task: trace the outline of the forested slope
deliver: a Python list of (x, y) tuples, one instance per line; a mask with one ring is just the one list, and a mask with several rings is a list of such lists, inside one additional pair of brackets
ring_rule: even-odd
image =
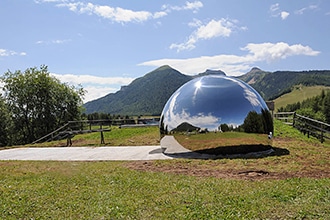
[(124, 87), (119, 91), (113, 94), (110, 94), (102, 98), (86, 103), (85, 106), (87, 113), (100, 112), (115, 114), (130, 115), (159, 115), (166, 102), (175, 90), (193, 77), (187, 76), (168, 66), (163, 66), (149, 73), (142, 77), (135, 80), (129, 85)]

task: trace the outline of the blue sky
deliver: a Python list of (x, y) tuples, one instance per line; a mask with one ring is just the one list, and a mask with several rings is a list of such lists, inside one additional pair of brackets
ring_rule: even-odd
[(0, 0), (0, 75), (7, 71), (24, 70), (30, 67), (38, 67), (44, 64), (48, 66), (50, 72), (62, 81), (75, 85), (80, 83), (88, 92), (85, 97), (86, 102), (116, 91), (123, 85), (127, 85), (134, 79), (142, 76), (160, 66), (167, 64), (185, 74), (192, 75), (210, 69), (222, 70), (228, 75), (242, 75), (255, 66), (267, 71), (288, 70), (330, 70), (330, 1), (326, 0), (276, 1), (248, 0), (183, 0), (167, 0), (159, 1), (141, 0), (137, 1), (119, 0), (97, 0), (93, 1), (75, 0)]

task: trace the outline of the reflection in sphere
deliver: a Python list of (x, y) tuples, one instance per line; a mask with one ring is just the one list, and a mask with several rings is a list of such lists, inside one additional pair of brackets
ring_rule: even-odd
[[(172, 136), (178, 144), (189, 150), (212, 154), (223, 154), (246, 153), (268, 149), (271, 147), (271, 138), (273, 131), (273, 124), (271, 115), (266, 104), (259, 94), (251, 87), (247, 84), (237, 79), (221, 75), (208, 75), (191, 80), (179, 88), (170, 98), (167, 102), (162, 112), (160, 122), (160, 132), (162, 138)], [(169, 147), (162, 145), (163, 149)]]

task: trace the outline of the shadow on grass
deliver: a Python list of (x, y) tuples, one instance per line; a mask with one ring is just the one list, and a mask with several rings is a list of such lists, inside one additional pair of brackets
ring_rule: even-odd
[(250, 159), (261, 158), (275, 156), (280, 156), (289, 155), (290, 151), (286, 149), (275, 147), (268, 145), (239, 145), (235, 146), (217, 147), (215, 148), (202, 150), (182, 152), (167, 154), (165, 155), (175, 158), (203, 159), (227, 159), (225, 158), (232, 159), (237, 158)]

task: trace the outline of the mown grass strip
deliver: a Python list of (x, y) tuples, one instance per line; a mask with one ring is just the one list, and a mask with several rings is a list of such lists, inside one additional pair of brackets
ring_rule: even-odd
[(145, 172), (136, 171), (125, 168), (121, 162), (0, 162), (1, 169), (0, 176), (1, 211), (0, 218), (5, 219), (82, 219), (171, 219), (202, 219), (281, 218), (308, 218), (313, 219), (320, 218), (327, 219), (330, 215), (328, 207), (330, 200), (330, 179), (293, 178), (284, 180), (253, 181), (220, 179), (211, 177), (204, 178), (167, 173)]

